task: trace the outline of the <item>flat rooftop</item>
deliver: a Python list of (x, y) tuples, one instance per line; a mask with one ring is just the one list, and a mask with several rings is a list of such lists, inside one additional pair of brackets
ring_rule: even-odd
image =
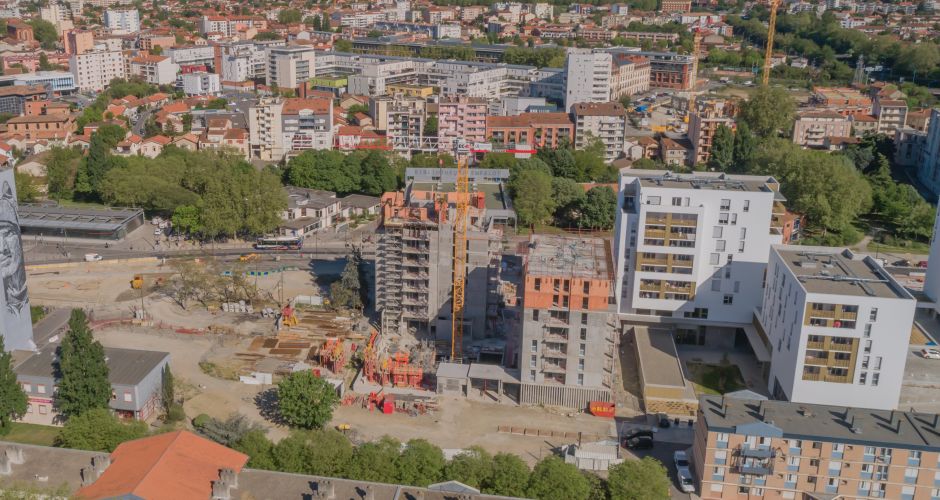
[(671, 331), (664, 329), (651, 329), (644, 326), (633, 326), (636, 345), (638, 349), (643, 381), (647, 384), (684, 388), (686, 385), (681, 362), (678, 355)]
[(102, 231), (113, 232), (128, 224), (136, 217), (143, 217), (143, 210), (134, 208), (94, 209), (41, 205), (37, 204), (19, 204), (18, 209), (20, 226), (40, 229), (47, 228), (52, 230), (56, 229)]
[[(485, 208), (489, 210), (502, 210), (511, 208), (509, 204), (504, 198), (503, 192), (499, 184), (477, 184), (479, 185), (469, 187), (471, 192), (479, 192), (485, 195)], [(440, 192), (447, 193), (456, 191), (456, 186), (452, 183), (416, 183), (411, 186), (412, 191), (421, 191)]]
[(845, 249), (824, 247), (785, 247), (775, 246), (772, 250), (778, 254), (808, 293), (852, 296), (909, 299), (913, 300), (912, 296), (901, 286), (871, 257), (856, 255)]
[(624, 180), (628, 182), (630, 178), (637, 178), (642, 187), (657, 187), (677, 189), (720, 190), (750, 192), (775, 192), (775, 198), (783, 199), (776, 188), (780, 184), (777, 180), (770, 176), (739, 175), (720, 173), (697, 172), (693, 174), (679, 174), (663, 170), (628, 170), (623, 172)]
[(613, 271), (610, 246), (608, 239), (578, 236), (534, 234), (530, 236), (527, 251), (526, 274), (543, 275), (598, 280), (611, 280)]
[(940, 451), (940, 415), (898, 411), (877, 410), (797, 403), (782, 401), (735, 399), (706, 395), (700, 397), (700, 408), (709, 431), (755, 435), (759, 425), (766, 431), (777, 431), (782, 438), (843, 443), (866, 446), (900, 448), (935, 452)]

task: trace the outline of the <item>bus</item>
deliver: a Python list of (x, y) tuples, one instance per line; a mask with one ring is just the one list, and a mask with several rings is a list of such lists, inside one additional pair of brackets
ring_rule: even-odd
[(303, 237), (293, 236), (279, 236), (275, 237), (266, 237), (258, 238), (254, 246), (254, 248), (261, 250), (300, 250), (303, 246)]

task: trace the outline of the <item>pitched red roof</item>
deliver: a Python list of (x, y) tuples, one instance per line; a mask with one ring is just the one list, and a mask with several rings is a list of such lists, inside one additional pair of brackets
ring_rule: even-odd
[(111, 464), (97, 481), (77, 491), (77, 498), (95, 499), (120, 497), (153, 498), (170, 498), (178, 500), (203, 500), (211, 497), (212, 481), (219, 479), (219, 469), (227, 468), (239, 473), (248, 460), (248, 456), (186, 431), (176, 431), (122, 443), (111, 455)]

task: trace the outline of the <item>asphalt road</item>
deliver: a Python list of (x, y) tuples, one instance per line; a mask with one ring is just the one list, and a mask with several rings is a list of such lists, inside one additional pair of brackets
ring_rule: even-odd
[(70, 318), (71, 310), (68, 308), (57, 308), (52, 310), (41, 320), (33, 326), (33, 338), (38, 348), (44, 347), (55, 334), (64, 328)]

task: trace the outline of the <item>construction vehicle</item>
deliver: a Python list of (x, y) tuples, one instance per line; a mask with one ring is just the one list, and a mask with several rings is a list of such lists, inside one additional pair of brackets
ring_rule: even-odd
[(770, 73), (773, 65), (771, 64), (775, 32), (775, 25), (777, 14), (777, 10), (781, 0), (769, 0), (769, 11), (770, 16), (768, 22), (767, 40), (765, 50), (764, 64), (762, 70), (762, 85), (766, 87), (769, 83)]
[(239, 257), (239, 261), (242, 262), (252, 262), (258, 260), (260, 260), (260, 256), (258, 254), (254, 253), (250, 253), (248, 254), (244, 254)]
[(281, 326), (286, 327), (292, 327), (298, 325), (298, 319), (293, 308), (289, 305), (283, 308), (281, 314), (280, 322)]
[(142, 289), (144, 285), (144, 279), (142, 274), (135, 274), (133, 279), (130, 282), (131, 288), (137, 290)]

